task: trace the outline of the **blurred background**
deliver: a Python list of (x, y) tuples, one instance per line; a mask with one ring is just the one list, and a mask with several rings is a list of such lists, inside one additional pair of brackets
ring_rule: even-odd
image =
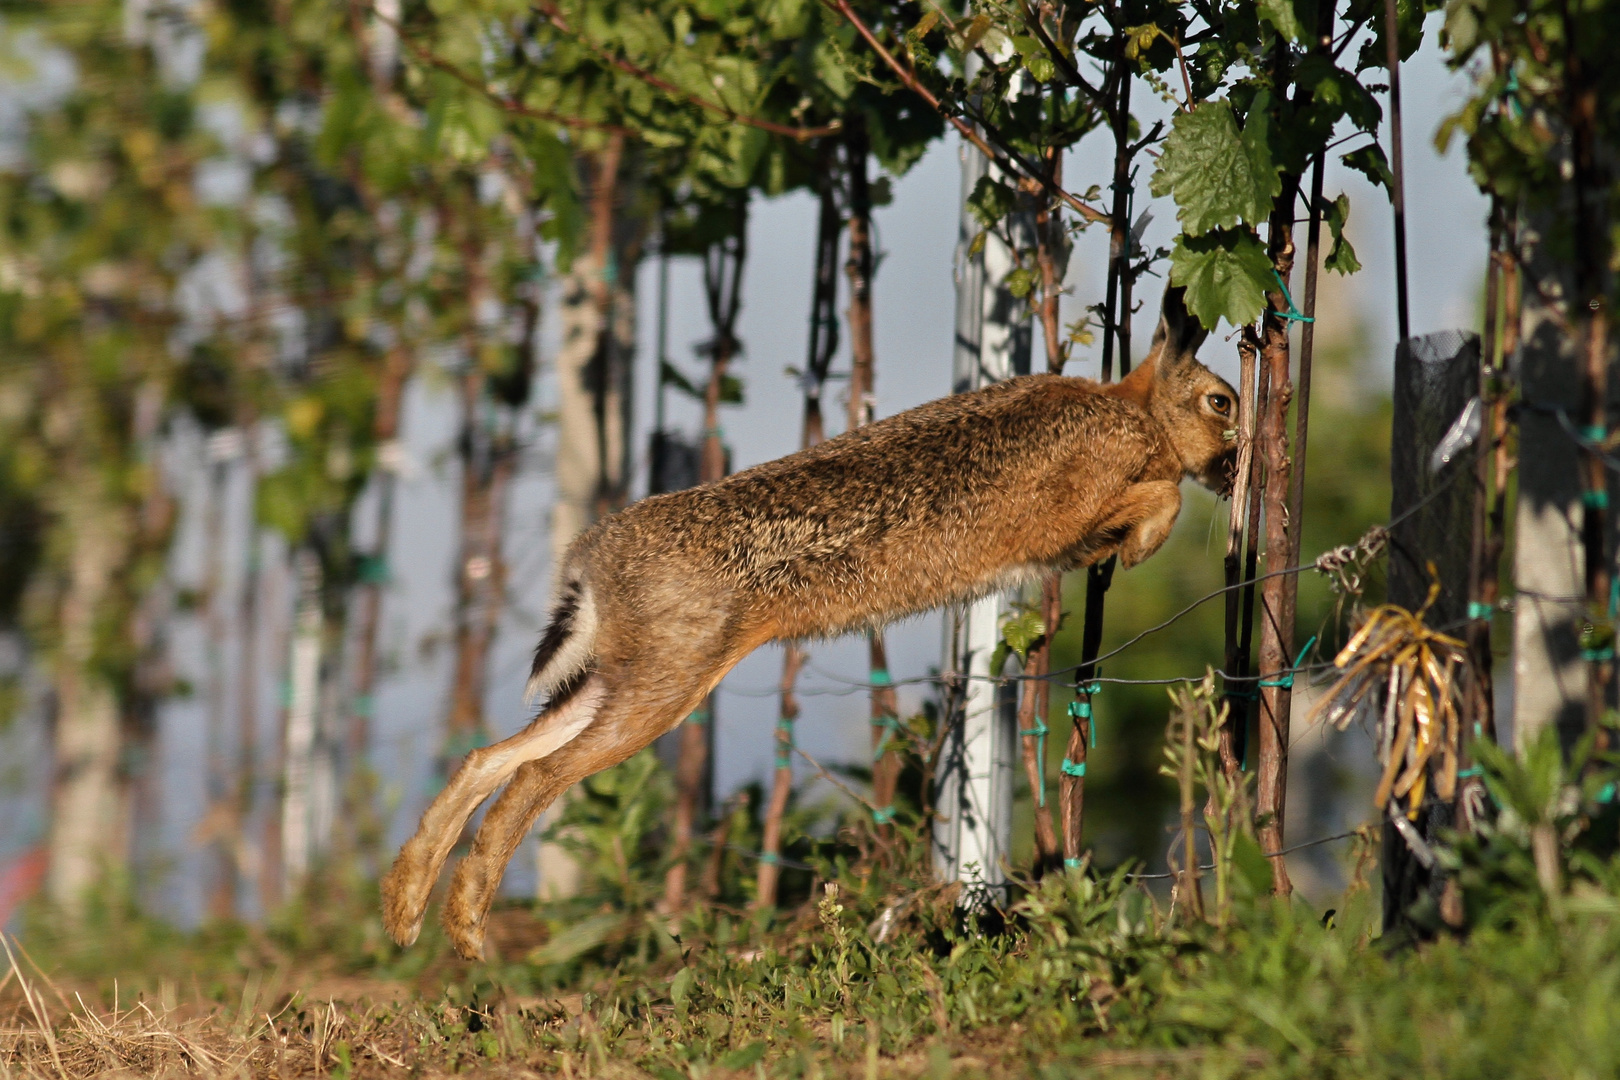
[[(470, 732), (503, 738), (531, 718), (521, 692), (549, 598), (565, 401), (558, 369), (580, 280), (560, 270), (557, 240), (509, 230), (521, 279), (479, 293), (455, 258), (493, 240), (452, 235), (458, 197), (475, 232), (495, 208), (524, 224), (521, 181), (486, 170), (467, 192), (390, 191), (320, 219), (309, 206), (334, 195), (273, 181), (280, 151), (267, 131), (322, 133), (319, 109), (275, 80), (328, 79), (327, 110), (368, 63), (398, 64), (398, 44), (348, 56), (352, 70), (264, 74), (243, 57), (260, 27), (202, 4), (94, 0), (61, 24), (0, 10), (0, 177), (9, 231), (0, 259), (0, 567), (0, 925), (49, 885), (55, 718), (76, 685), (59, 677), (62, 658), (91, 647), (140, 691), (121, 705), (117, 799), (95, 829), (125, 833), (104, 848), (111, 880), (148, 914), (188, 927), (229, 910), (256, 919), (274, 902), (289, 724), (302, 719), (342, 762), (349, 713), (363, 714), (371, 768), (364, 800), (313, 790), (336, 823), (386, 858), (408, 834)], [(1360, 274), (1322, 276), (1304, 550), (1309, 558), (1388, 517), (1391, 216), (1384, 193), (1330, 157), (1326, 193), (1348, 193)], [(873, 283), (877, 415), (888, 415), (950, 392), (963, 144), (948, 132), (893, 182), (875, 217), (879, 266)], [(797, 450), (818, 210), (816, 197), (800, 191), (752, 200), (737, 326), (742, 402), (723, 406), (723, 438), (736, 470)], [(1405, 68), (1413, 333), (1475, 326), (1485, 258), (1485, 202), (1466, 175), (1461, 147), (1441, 155), (1431, 136), (1463, 100), (1467, 77), (1448, 71), (1430, 36)], [(704, 426), (702, 403), (661, 378), (657, 353), (698, 383), (712, 330), (697, 256), (672, 253), (662, 318), (657, 236), (618, 271), (629, 378), (629, 495), (646, 494), (654, 422), (695, 444)], [(1086, 828), (1101, 865), (1136, 859), (1162, 870), (1172, 799), (1158, 768), (1167, 701), (1162, 687), (1109, 687), (1101, 697)], [(1156, 623), (1220, 584), (1225, 506), (1191, 489), (1170, 546), (1114, 583), (1104, 649)], [(1365, 731), (1308, 731), (1309, 691), (1296, 698), (1289, 837), (1335, 833), (1365, 818), (1372, 760)], [(821, 762), (871, 768), (864, 641), (811, 643), (798, 742)], [(716, 697), (713, 780), (716, 800), (770, 779), (781, 658), (774, 645), (740, 663)], [(1109, 676), (1152, 679), (1220, 664), (1218, 602), (1109, 662)], [(383, 357), (409, 352), (396, 433), (330, 434), (369, 426), (378, 388), (350, 370), (362, 350)], [(891, 628), (890, 669), (900, 683), (939, 669), (942, 623), (931, 615)], [(1068, 272), (1065, 324), (1102, 296), (1106, 235), (1081, 233)], [(1337, 611), (1325, 582), (1305, 579), (1299, 632), (1331, 650)], [(1341, 852), (1330, 845), (1295, 857), (1295, 882), (1310, 897), (1342, 886)], [(466, 373), (495, 344), (524, 357), (497, 391), (469, 401)], [(507, 447), (495, 514), (469, 494), (469, 470), (489, 468), (480, 439)], [(506, 893), (532, 897), (540, 887), (538, 833), (507, 874)], [(1065, 165), (1074, 191), (1107, 180), (1110, 161), (1081, 147)], [(1134, 333), (1139, 354), (1151, 337), (1160, 283), (1146, 283)], [(489, 612), (486, 654), (467, 672), (471, 612)], [(798, 764), (801, 805), (845, 799)], [(1199, 357), (1230, 378), (1236, 347), (1216, 333)], [(934, 691), (926, 683), (900, 686), (901, 715), (924, 709)], [(1144, 235), (1149, 249), (1175, 233), (1168, 200)], [(354, 279), (372, 289), (365, 305), (318, 295)], [(1067, 695), (1055, 694), (1051, 760), (1061, 755)], [(1077, 349), (1067, 374), (1097, 375), (1096, 345)], [(1072, 621), (1056, 643), (1054, 667), (1077, 662)], [(48, 527), (42, 514), (73, 521), (73, 536), (104, 540), (105, 553)], [(1030, 797), (1020, 791), (1015, 829), (1027, 857)], [(123, 147), (117, 171), (97, 162), (97, 143)], [(153, 398), (157, 370), (174, 371), (173, 393)], [(843, 407), (829, 403), (829, 435), (842, 430)], [(311, 581), (341, 562), (338, 587)], [(850, 366), (846, 334), (833, 371)], [(123, 598), (87, 612), (93, 594)]]

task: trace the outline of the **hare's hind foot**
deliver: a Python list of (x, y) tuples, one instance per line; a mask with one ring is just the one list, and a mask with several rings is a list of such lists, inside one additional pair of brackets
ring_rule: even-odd
[(395, 942), (406, 947), (417, 939), (433, 885), (473, 811), (524, 765), (553, 754), (581, 733), (595, 718), (605, 691), (599, 679), (591, 676), (570, 697), (545, 710), (521, 732), (501, 742), (472, 751), (426, 811), (415, 835), (405, 844), (382, 884), (384, 926)]
[(622, 762), (645, 747), (694, 708), (703, 695), (695, 692), (673, 705), (649, 702), (637, 695), (606, 705), (586, 731), (552, 755), (522, 764), (486, 814), (469, 853), (456, 865), (444, 905), (441, 921), (456, 952), (465, 959), (482, 959), (486, 919), (506, 868), (541, 813), (576, 782)]
[(405, 844), (381, 884), (384, 928), (392, 940), (402, 947), (409, 947), (419, 936), (430, 891), (436, 876), (429, 848), (419, 833)]

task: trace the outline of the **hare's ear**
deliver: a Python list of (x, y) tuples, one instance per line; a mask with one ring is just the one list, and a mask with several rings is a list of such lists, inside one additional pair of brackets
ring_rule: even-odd
[(1167, 286), (1161, 306), (1161, 317), (1154, 333), (1151, 352), (1159, 369), (1165, 371), (1193, 360), (1197, 350), (1207, 336), (1207, 332), (1197, 318), (1187, 310), (1184, 300), (1185, 287)]

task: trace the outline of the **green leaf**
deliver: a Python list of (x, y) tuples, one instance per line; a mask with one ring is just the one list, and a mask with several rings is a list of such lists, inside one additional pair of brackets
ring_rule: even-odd
[(1002, 624), (1002, 639), (1010, 650), (1018, 656), (1021, 663), (1027, 661), (1028, 650), (1046, 634), (1046, 628), (1038, 612), (1033, 609), (1026, 609), (1006, 617)]
[(737, 1050), (732, 1051), (724, 1055), (719, 1059), (718, 1063), (721, 1068), (729, 1070), (738, 1070), (752, 1067), (763, 1059), (766, 1049), (766, 1044), (762, 1041), (755, 1041)]
[(1266, 219), (1282, 185), (1266, 140), (1266, 110), (1261, 102), (1268, 97), (1262, 93), (1251, 110), (1248, 130), (1240, 132), (1229, 100), (1204, 101), (1192, 111), (1177, 113), (1150, 187), (1155, 196), (1173, 195), (1178, 208), (1178, 219), (1189, 236), (1200, 236), (1211, 230), (1244, 223), (1257, 224)]
[(1233, 326), (1248, 325), (1258, 317), (1265, 303), (1265, 292), (1272, 287), (1272, 264), (1265, 250), (1253, 233), (1245, 229), (1219, 230), (1203, 237), (1178, 237), (1171, 258), (1171, 283), (1186, 288), (1185, 303), (1207, 329), (1214, 330), (1222, 317)]
[(1292, 42), (1304, 41), (1307, 33), (1295, 8), (1294, 0), (1258, 0), (1257, 7), (1262, 20), (1271, 24), (1281, 36)]
[(1312, 53), (1300, 62), (1297, 78), (1298, 86), (1310, 94), (1313, 113), (1322, 114), (1323, 122), (1331, 125), (1340, 116), (1347, 117), (1364, 132), (1375, 133), (1382, 118), (1382, 108), (1376, 97), (1352, 74), (1336, 66), (1330, 58)]
[(703, 392), (678, 369), (665, 360), (660, 366), (660, 380), (663, 384), (672, 386), (682, 392), (698, 399), (703, 398)]
[(1362, 267), (1351, 244), (1344, 234), (1350, 210), (1348, 196), (1342, 193), (1333, 201), (1323, 200), (1318, 209), (1329, 228), (1334, 244), (1323, 265), (1327, 269), (1346, 275), (1355, 273)]
[(1009, 292), (1018, 299), (1024, 299), (1032, 292), (1036, 277), (1035, 272), (1027, 268), (1018, 268), (1009, 273), (1005, 280), (1005, 284)]
[(1233, 838), (1233, 864), (1238, 873), (1236, 882), (1246, 886), (1252, 896), (1264, 896), (1270, 891), (1273, 879), (1270, 864), (1254, 837), (1246, 832), (1241, 832)]
[(961, 49), (969, 52), (978, 46), (992, 26), (992, 19), (987, 14), (978, 14), (963, 33)]
[(530, 951), (527, 956), (528, 962), (537, 966), (546, 966), (566, 963), (581, 956), (602, 944), (617, 930), (625, 925), (627, 919), (621, 912), (608, 912), (574, 923), (566, 932), (553, 937), (544, 944)]
[(1016, 192), (1009, 186), (987, 175), (979, 178), (967, 201), (969, 209), (985, 228), (992, 228), (1016, 206)]
[(689, 997), (691, 986), (695, 977), (694, 969), (684, 966), (674, 977), (670, 985), (671, 1001), (678, 1010), (683, 1009)]
[(1390, 190), (1393, 184), (1393, 177), (1383, 150), (1378, 144), (1372, 143), (1342, 155), (1341, 160), (1345, 165), (1362, 173), (1375, 184)]

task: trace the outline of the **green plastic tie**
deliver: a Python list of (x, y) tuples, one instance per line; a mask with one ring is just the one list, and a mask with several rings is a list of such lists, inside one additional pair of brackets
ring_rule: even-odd
[(869, 679), (869, 684), (873, 687), (888, 687), (893, 685), (892, 677), (889, 671), (885, 669), (879, 668), (870, 670)]
[(475, 730), (453, 734), (446, 742), (444, 751), (446, 758), (453, 759), (465, 757), (473, 751), (488, 745), (488, 737), (484, 732)]
[(1590, 490), (1583, 492), (1582, 501), (1584, 506), (1596, 510), (1606, 510), (1609, 504), (1608, 494), (1606, 490)]
[(871, 723), (872, 727), (880, 727), (884, 729), (875, 749), (873, 758), (874, 762), (881, 760), (889, 744), (891, 737), (898, 734), (901, 729), (897, 717), (892, 714), (885, 714), (884, 716), (872, 718)]
[(780, 863), (780, 854), (773, 852), (762, 852), (757, 857), (759, 862), (774, 865)]
[(1615, 655), (1613, 647), (1607, 647), (1600, 649), (1583, 648), (1581, 652), (1583, 660), (1592, 663), (1603, 663), (1613, 660)]
[(698, 726), (708, 724), (710, 717), (707, 709), (699, 709), (692, 712), (686, 719), (686, 723)]
[(1580, 435), (1583, 439), (1592, 443), (1601, 443), (1606, 440), (1608, 433), (1605, 425), (1590, 425), (1579, 428)]
[(1075, 763), (1066, 757), (1061, 762), (1060, 769), (1063, 774), (1071, 777), (1082, 778), (1086, 776), (1086, 762)]
[(1470, 601), (1467, 608), (1468, 619), (1473, 620), (1491, 619), (1494, 613), (1494, 605), (1477, 601)]
[(880, 825), (892, 823), (895, 818), (895, 808), (891, 805), (874, 809), (872, 811), (872, 816), (874, 823)]
[(1616, 801), (1617, 795), (1620, 791), (1616, 783), (1611, 781), (1604, 786), (1600, 791), (1597, 797), (1597, 801), (1601, 803), (1610, 803)]
[(374, 710), (375, 702), (372, 694), (360, 694), (355, 697), (353, 704), (354, 714), (361, 717), (371, 718), (375, 715)]
[(1045, 777), (1044, 756), (1047, 736), (1050, 730), (1042, 718), (1036, 717), (1035, 726), (1029, 729), (1020, 729), (1019, 736), (1036, 738), (1035, 748), (1036, 752), (1036, 774), (1039, 779), (1039, 784), (1037, 790), (1038, 806), (1045, 807)]
[(356, 575), (361, 584), (373, 586), (386, 585), (390, 579), (390, 568), (384, 555), (361, 555), (357, 560)]
[(1294, 684), (1294, 675), (1300, 669), (1305, 657), (1318, 639), (1314, 634), (1299, 652), (1290, 670), (1279, 678), (1258, 681), (1257, 686), (1287, 689), (1292, 689)]
[(1297, 309), (1287, 286), (1276, 269), (1273, 267), (1273, 275), (1287, 304), (1288, 310), (1281, 312), (1272, 312), (1279, 317), (1289, 321), (1305, 323), (1314, 323), (1314, 317), (1306, 316)]
[(790, 768), (791, 764), (790, 754), (794, 746), (793, 732), (794, 728), (794, 720), (787, 718), (779, 718), (776, 723), (776, 729), (779, 734), (778, 741), (778, 752), (775, 759), (777, 770)]
[(1460, 780), (1476, 776), (1483, 776), (1482, 766), (1476, 765), (1465, 769), (1459, 770), (1457, 774), (1457, 779)]
[(1078, 858), (1064, 858), (1064, 867), (1067, 869), (1074, 869), (1079, 868), (1082, 864), (1082, 860)]
[[(1094, 681), (1088, 684), (1077, 684), (1075, 691), (1078, 699), (1069, 705), (1069, 714), (1071, 718), (1089, 720), (1089, 747), (1095, 750), (1097, 737), (1096, 730), (1097, 726), (1094, 720), (1093, 709), (1090, 698), (1100, 693), (1101, 686), (1100, 682)], [(1078, 700), (1082, 694), (1087, 700)]]

